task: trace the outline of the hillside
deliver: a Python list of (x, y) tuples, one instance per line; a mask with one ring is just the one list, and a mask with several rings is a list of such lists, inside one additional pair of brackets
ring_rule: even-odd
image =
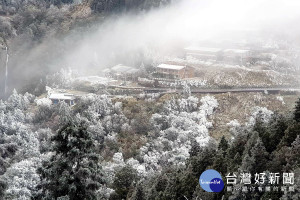
[(300, 1), (270, 0), (95, 0), (1, 0), (0, 5), (0, 200), (271, 200), (300, 200), (300, 48), (299, 39)]
[[(147, 185), (156, 184), (160, 179), (164, 179), (165, 174), (173, 174), (180, 177), (184, 173), (190, 173), (188, 168), (192, 166), (195, 171), (191, 176), (196, 180), (200, 169), (196, 169), (192, 160), (196, 159), (204, 170), (209, 165), (220, 171), (225, 175), (226, 168), (218, 168), (217, 160), (201, 160), (197, 155), (204, 151), (210, 151), (201, 156), (208, 156), (215, 153), (214, 146), (224, 139), (231, 146), (224, 150), (232, 160), (237, 147), (233, 147), (240, 142), (247, 142), (246, 148), (254, 148), (250, 142), (260, 141), (259, 145), (265, 146), (270, 153), (268, 159), (272, 168), (277, 169), (277, 165), (271, 163), (278, 158), (275, 156), (286, 148), (290, 151), (297, 147), (299, 137), (293, 133), (294, 127), (293, 115), (286, 114), (294, 110), (294, 102), (299, 94), (286, 94), (270, 95), (258, 93), (251, 94), (243, 93), (236, 94), (202, 95), (193, 96), (167, 95), (160, 97), (153, 95), (140, 100), (132, 97), (109, 98), (104, 95), (100, 96), (92, 94), (82, 97), (74, 107), (69, 107), (66, 103), (52, 104), (47, 98), (37, 99), (31, 94), (20, 95), (15, 91), (6, 102), (0, 101), (0, 129), (3, 137), (0, 146), (3, 151), (1, 155), (3, 170), (0, 177), (5, 181), (5, 195), (15, 198), (22, 196), (28, 198), (37, 195), (43, 195), (42, 191), (37, 190), (37, 186), (43, 183), (35, 170), (44, 165), (42, 161), (48, 161), (52, 154), (53, 148), (50, 139), (61, 135), (66, 123), (77, 124), (85, 124), (93, 142), (95, 153), (100, 156), (103, 176), (101, 180), (106, 182), (99, 189), (97, 199), (120, 199), (136, 195), (137, 190), (142, 187), (143, 191), (141, 195), (145, 195), (145, 199), (152, 199), (156, 196), (167, 195), (167, 199), (173, 199), (172, 195), (178, 195), (179, 200), (183, 198), (180, 193), (171, 192), (163, 187), (149, 190)], [(276, 133), (267, 131), (269, 127), (274, 127), (280, 137), (272, 140), (276, 145), (269, 144), (270, 140), (266, 139)], [(183, 193), (190, 197), (194, 195), (204, 195), (196, 188), (188, 190)], [(186, 183), (180, 181), (179, 190), (182, 190), (188, 185), (195, 188), (197, 181)], [(248, 162), (240, 151), (240, 161), (234, 161), (237, 168), (240, 162), (242, 167)], [(277, 130), (279, 123), (284, 120), (284, 130)], [(126, 182), (116, 183), (128, 176), (132, 177)], [(251, 137), (261, 138), (247, 141), (247, 133)], [(293, 169), (297, 170), (297, 164), (292, 164)], [(168, 184), (173, 184), (175, 180), (170, 179)], [(165, 192), (160, 195), (157, 190)], [(28, 192), (22, 195), (23, 190)], [(273, 195), (282, 195), (280, 192)], [(23, 173), (27, 174), (25, 180)], [(19, 177), (16, 183), (15, 177)]]
[[(105, 21), (106, 18), (119, 15), (120, 13), (135, 12), (140, 12), (154, 8), (164, 4), (160, 0), (132, 1), (96, 1), (90, 0), (79, 3), (73, 0), (67, 1), (56, 0), (52, 1), (45, 0), (27, 1), (18, 0), (16, 1), (2, 1), (0, 8), (0, 43), (2, 50), (7, 46), (9, 50), (9, 69), (10, 79), (8, 80), (9, 92), (16, 88), (25, 92), (31, 87), (35, 87), (47, 74), (52, 73), (61, 68), (63, 59), (62, 55), (66, 55), (70, 50), (76, 48), (83, 38), (84, 35), (94, 30)], [(5, 68), (0, 68), (1, 79), (0, 90), (4, 91), (4, 80)], [(6, 51), (0, 51), (1, 58), (1, 67), (5, 64)], [(19, 74), (19, 70), (23, 70), (24, 74)], [(0, 96), (4, 97), (1, 91)]]

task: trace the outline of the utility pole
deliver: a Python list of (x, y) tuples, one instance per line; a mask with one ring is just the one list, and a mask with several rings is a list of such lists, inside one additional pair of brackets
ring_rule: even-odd
[(8, 89), (7, 85), (8, 79), (8, 63), (9, 59), (8, 48), (6, 44), (5, 48), (6, 54), (5, 70), (5, 78), (4, 93), (5, 97), (7, 93), (7, 87)]

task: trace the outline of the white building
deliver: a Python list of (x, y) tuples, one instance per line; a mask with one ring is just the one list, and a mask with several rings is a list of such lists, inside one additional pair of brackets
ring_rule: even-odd
[(135, 68), (127, 66), (120, 64), (117, 65), (111, 68), (111, 72), (116, 74), (117, 75), (132, 74), (137, 73), (139, 70)]
[(187, 66), (180, 65), (168, 64), (161, 64), (156, 67), (156, 72), (164, 76), (164, 78), (172, 78), (170, 77), (177, 78), (189, 78), (194, 77), (194, 68)]
[(226, 62), (237, 64), (244, 64), (250, 60), (251, 52), (250, 50), (238, 49), (225, 49), (223, 52), (223, 60)]
[(191, 56), (199, 59), (206, 60), (217, 60), (219, 55), (222, 51), (222, 49), (218, 48), (200, 47), (195, 46), (192, 46), (184, 48), (184, 50), (186, 54), (186, 56)]
[(121, 64), (119, 64), (109, 69), (106, 69), (102, 72), (107, 76), (112, 77), (118, 80), (125, 80), (123, 81), (130, 80), (134, 80), (136, 79), (138, 75), (139, 69), (137, 69), (133, 67), (126, 66)]
[(63, 101), (69, 105), (74, 105), (75, 103), (75, 99), (76, 99), (75, 95), (66, 93), (51, 93), (48, 98), (51, 100), (53, 104), (58, 104), (58, 103)]

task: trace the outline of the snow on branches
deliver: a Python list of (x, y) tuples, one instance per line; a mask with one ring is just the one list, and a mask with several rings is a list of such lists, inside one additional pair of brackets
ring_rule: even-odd
[(164, 165), (172, 164), (180, 166), (185, 165), (185, 161), (189, 156), (189, 151), (191, 148), (192, 141), (196, 141), (201, 147), (207, 144), (210, 138), (208, 130), (212, 125), (212, 123), (208, 121), (207, 117), (213, 114), (214, 109), (218, 106), (217, 100), (211, 96), (206, 96), (200, 99), (201, 106), (198, 108), (199, 99), (195, 97), (191, 96), (185, 99), (172, 99), (164, 104), (164, 108), (162, 113), (152, 115), (151, 122), (154, 128), (154, 139), (141, 148), (141, 156), (145, 165), (146, 170), (150, 173), (156, 171), (160, 171)]

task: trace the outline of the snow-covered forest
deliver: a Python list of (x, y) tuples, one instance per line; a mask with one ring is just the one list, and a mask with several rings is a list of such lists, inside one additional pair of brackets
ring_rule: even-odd
[[(0, 0), (0, 200), (251, 200), (300, 200), (300, 45), (298, 24), (300, 3), (295, 0), (247, 0), (243, 2), (238, 0)], [(200, 175), (209, 168), (219, 172), (225, 187), (221, 192), (206, 192), (200, 184)], [(227, 178), (234, 174), (246, 176), (248, 188), (244, 188), (245, 179), (238, 180), (233, 191)], [(273, 176), (280, 174), (280, 178), (274, 180)], [(259, 189), (272, 187), (270, 191)], [(261, 178), (262, 173), (269, 178)], [(283, 176), (293, 174), (292, 178)]]
[(299, 101), (293, 115), (283, 115), (274, 113), (266, 109), (258, 108), (244, 125), (231, 122), (232, 139), (223, 138), (218, 142), (210, 136), (209, 131), (214, 128), (211, 119), (219, 105), (217, 100), (212, 96), (205, 96), (200, 99), (189, 95), (171, 97), (165, 100), (153, 99), (136, 100), (131, 98), (119, 99), (111, 99), (104, 95), (100, 96), (93, 94), (84, 97), (72, 108), (64, 102), (54, 105), (46, 101), (38, 101), (35, 96), (27, 93), (23, 95), (14, 91), (7, 101), (0, 101), (1, 159), (1, 199), (134, 199), (196, 199), (200, 197), (204, 199), (218, 199), (223, 196), (230, 199), (253, 199), (257, 194), (262, 198), (288, 198), (295, 199), (299, 198), (298, 188), (292, 193), (277, 192), (271, 193), (218, 193), (214, 194), (202, 193), (197, 181), (201, 172), (207, 168), (216, 169), (224, 175), (231, 171), (268, 172), (283, 172), (287, 170), (299, 172), (299, 147), (300, 142), (299, 131), (300, 126), (299, 121)]

